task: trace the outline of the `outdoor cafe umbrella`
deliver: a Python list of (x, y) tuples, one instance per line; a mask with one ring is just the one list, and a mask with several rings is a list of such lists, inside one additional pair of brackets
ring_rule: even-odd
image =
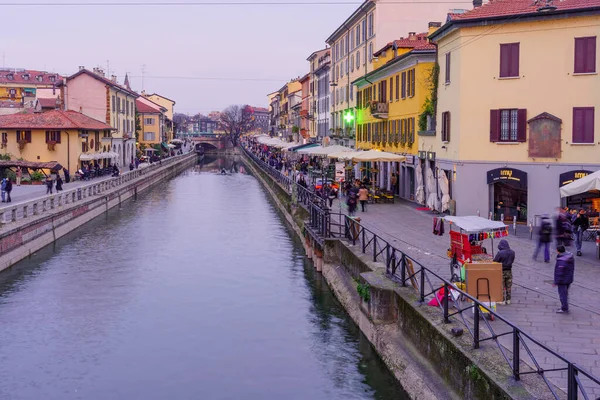
[(430, 209), (435, 211), (439, 209), (436, 182), (432, 170), (428, 168), (427, 175), (427, 192), (428, 190), (427, 207)]
[(446, 173), (440, 170), (438, 174), (438, 184), (442, 193), (441, 206), (441, 212), (448, 211), (450, 198), (449, 193), (449, 182)]
[(406, 157), (392, 153), (381, 151), (371, 150), (360, 152), (353, 156), (352, 160), (356, 162), (401, 162), (406, 160)]
[(418, 203), (424, 205), (425, 203), (425, 195), (423, 181), (422, 169), (422, 165), (419, 163), (416, 168), (416, 182), (417, 186), (416, 191), (416, 199)]
[(561, 197), (566, 197), (588, 192), (591, 191), (600, 191), (600, 170), (576, 180), (560, 188)]
[(348, 147), (339, 145), (335, 145), (331, 146), (325, 146), (327, 147), (320, 146), (307, 149), (311, 155), (314, 155), (327, 156), (331, 154), (343, 152), (354, 152), (354, 150)]

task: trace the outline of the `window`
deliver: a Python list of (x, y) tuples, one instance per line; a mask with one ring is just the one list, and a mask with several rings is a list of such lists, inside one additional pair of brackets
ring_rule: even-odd
[(399, 100), (400, 88), (400, 75), (396, 75), (396, 81), (395, 79), (396, 86), (395, 84), (396, 89), (395, 98), (397, 102)]
[(345, 64), (342, 60), (340, 71), (340, 77), (343, 77), (344, 75), (344, 66)]
[(357, 46), (360, 45), (361, 41), (360, 29), (360, 25), (359, 23), (356, 27), (356, 44)]
[(374, 20), (373, 19), (373, 13), (370, 13), (368, 16), (368, 36), (371, 37), (373, 36), (374, 25), (373, 24)]
[(99, 151), (100, 149), (100, 133), (101, 132), (97, 131), (95, 133), (95, 141), (94, 143), (95, 151)]
[(37, 74), (36, 79), (38, 82), (42, 82), (43, 81), (43, 77), (42, 75), (38, 75)]
[(350, 69), (353, 73), (354, 69), (354, 55), (351, 56), (350, 67)]
[(2, 132), (2, 143), (7, 143), (8, 141), (8, 133), (6, 132)]
[(350, 96), (350, 100), (353, 100), (354, 98), (354, 88), (352, 85), (349, 90)]
[(17, 142), (24, 141), (27, 143), (31, 143), (32, 139), (31, 138), (31, 131), (25, 131), (17, 130), (16, 133), (16, 138)]
[(451, 125), (450, 122), (450, 112), (447, 111), (442, 113), (442, 125), (441, 140), (444, 142), (449, 142), (450, 140)]
[(144, 132), (144, 141), (155, 141), (155, 132)]
[(30, 75), (28, 74), (23, 74), (22, 76), (24, 80), (28, 80), (30, 79)]
[(503, 109), (501, 110), (491, 110), (490, 115), (490, 142), (526, 142), (526, 137), (527, 115), (526, 109)]
[(596, 37), (583, 37), (581, 38), (575, 38), (575, 60), (574, 73), (596, 73)]
[(389, 84), (389, 99), (391, 103), (393, 100), (394, 87), (393, 85), (394, 79), (393, 75), (390, 79)]
[(366, 21), (366, 17), (362, 22), (362, 42), (366, 41), (367, 37)]
[(369, 62), (372, 62), (373, 58), (373, 43), (371, 43), (373, 42), (369, 43), (369, 48), (368, 46), (369, 51), (369, 55), (368, 56)]
[(350, 44), (349, 48), (352, 49), (355, 47), (355, 36), (351, 34), (349, 35), (350, 37)]
[(409, 85), (408, 93), (407, 93), (409, 97), (414, 97), (415, 95), (415, 69), (412, 69), (408, 71), (408, 80), (407, 84)]
[(356, 64), (358, 70), (360, 67), (360, 52), (359, 50), (356, 54)]
[(49, 77), (50, 82), (55, 82), (56, 78), (56, 76), (52, 76), (54, 75), (50, 76)]
[(573, 109), (573, 134), (572, 143), (594, 143), (594, 107), (577, 107)]
[(124, 119), (122, 122), (122, 133), (126, 133), (126, 122)]
[(129, 113), (129, 104), (130, 104), (127, 100), (126, 105), (126, 114), (128, 117)]
[(367, 140), (365, 141), (371, 141), (371, 124), (367, 124)]
[(112, 111), (115, 112), (116, 110), (116, 100), (114, 94), (112, 97)]
[(61, 142), (61, 132), (59, 131), (46, 131), (46, 143), (52, 142), (59, 143)]
[(6, 76), (8, 80), (12, 80), (14, 79), (14, 75), (13, 74), (9, 74)]
[(401, 88), (401, 98), (404, 99), (406, 98), (406, 72), (402, 72), (401, 77), (402, 77)]
[(500, 78), (513, 77), (519, 77), (519, 43), (510, 43), (508, 44), (500, 44)]
[(336, 68), (336, 75), (335, 80), (337, 81), (339, 78), (339, 65), (337, 65)]
[(400, 122), (400, 142), (403, 146), (406, 142), (406, 119), (401, 119)]
[(414, 117), (408, 119), (409, 123), (408, 137), (407, 140), (408, 144), (411, 145), (414, 143), (415, 133), (415, 119)]
[(451, 54), (449, 51), (445, 56), (445, 83), (448, 84), (451, 82), (451, 78), (450, 80), (451, 74)]

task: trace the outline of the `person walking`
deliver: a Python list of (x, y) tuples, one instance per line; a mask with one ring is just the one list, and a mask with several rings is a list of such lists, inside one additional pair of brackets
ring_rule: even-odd
[(551, 240), (552, 230), (552, 224), (548, 215), (544, 214), (542, 218), (541, 224), (538, 233), (538, 239), (537, 246), (534, 252), (533, 257), (534, 261), (537, 261), (537, 257), (541, 248), (544, 247), (544, 262), (549, 263), (550, 261), (550, 254), (549, 249)]
[(397, 187), (397, 177), (396, 173), (392, 173), (391, 178), (391, 183), (392, 195), (396, 195), (398, 194)]
[(19, 186), (21, 185), (22, 171), (21, 167), (17, 167), (16, 172), (16, 180), (17, 186)]
[(62, 184), (63, 186), (63, 181), (59, 174), (57, 172), (56, 184), (56, 188), (57, 194), (60, 190), (61, 192), (63, 189)]
[(558, 288), (558, 292), (561, 304), (561, 308), (557, 309), (555, 313), (569, 313), (568, 298), (568, 290), (570, 285), (574, 280), (574, 273), (575, 263), (573, 254), (567, 251), (563, 245), (559, 245), (557, 248), (558, 253), (554, 273), (554, 286)]
[(6, 202), (6, 193), (7, 179), (3, 177), (0, 185), (1, 197), (2, 203)]
[(572, 230), (571, 221), (568, 212), (568, 208), (559, 208), (555, 223), (555, 230), (557, 246), (559, 245), (563, 245), (568, 248), (571, 244), (572, 238)]
[(6, 180), (6, 189), (5, 187), (6, 193), (6, 202), (8, 203), (12, 202), (11, 196), (11, 192), (13, 187), (12, 182), (9, 177)]
[(53, 182), (51, 177), (49, 176), (47, 176), (46, 181), (47, 190), (46, 194), (52, 194), (53, 186), (54, 182)]
[(365, 208), (368, 200), (368, 191), (364, 185), (362, 185), (359, 190), (358, 193), (358, 198), (360, 202), (362, 212), (366, 212)]
[(582, 245), (583, 235), (585, 231), (589, 228), (589, 219), (586, 214), (586, 210), (580, 209), (579, 213), (573, 222), (573, 229), (575, 234), (576, 248), (577, 252), (577, 256), (582, 256)]
[(329, 203), (329, 207), (332, 208), (333, 202), (336, 197), (337, 199), (338, 194), (338, 190), (332, 185), (329, 189), (328, 195)]
[(512, 266), (515, 259), (515, 253), (510, 247), (508, 243), (505, 239), (502, 239), (498, 246), (498, 252), (492, 261), (502, 263), (502, 279), (504, 291), (504, 301), (500, 304), (505, 304), (509, 305), (511, 302), (512, 280)]

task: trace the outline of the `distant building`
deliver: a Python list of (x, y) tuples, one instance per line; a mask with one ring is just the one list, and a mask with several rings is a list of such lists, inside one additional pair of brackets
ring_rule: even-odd
[(266, 108), (249, 106), (250, 109), (254, 118), (254, 128), (253, 130), (255, 133), (266, 134), (269, 132), (270, 119), (269, 114), (269, 110)]
[(310, 132), (311, 136), (316, 136), (321, 139), (329, 135), (329, 120), (330, 116), (329, 109), (330, 108), (329, 99), (330, 88), (329, 83), (329, 73), (331, 61), (330, 53), (331, 49), (328, 48), (314, 52), (310, 55), (307, 60), (310, 64), (310, 82), (309, 109), (308, 118), (310, 122)]
[(0, 101), (10, 101), (23, 103), (29, 100), (34, 100), (37, 98), (57, 98), (61, 92), (56, 87), (63, 79), (60, 75), (41, 71), (9, 68), (0, 68)]
[(161, 95), (155, 93), (151, 94), (147, 94), (142, 91), (141, 95), (162, 107), (166, 109), (164, 116), (164, 142), (170, 142), (173, 138), (173, 120), (175, 101)]
[(138, 143), (148, 145), (159, 144), (166, 140), (164, 130), (166, 109), (141, 96), (136, 101), (136, 109), (138, 114), (140, 130), (138, 132)]

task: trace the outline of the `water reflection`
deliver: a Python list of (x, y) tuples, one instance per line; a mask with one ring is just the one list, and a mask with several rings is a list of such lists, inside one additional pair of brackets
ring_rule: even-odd
[[(0, 399), (99, 399), (116, 398), (139, 399), (372, 399), (403, 399), (403, 393), (321, 278), (305, 258), (301, 244), (292, 238), (258, 183), (252, 176), (234, 172), (244, 170), (239, 159), (206, 156), (202, 163), (119, 209), (115, 209), (16, 266), (11, 272), (0, 275)], [(225, 176), (215, 173), (224, 167), (233, 174)]]

